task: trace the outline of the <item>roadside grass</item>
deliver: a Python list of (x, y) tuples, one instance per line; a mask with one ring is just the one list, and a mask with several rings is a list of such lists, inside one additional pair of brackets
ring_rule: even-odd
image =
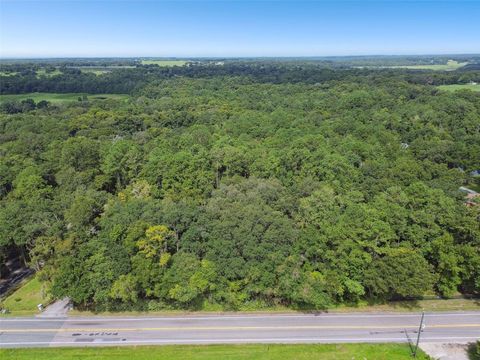
[(447, 91), (468, 90), (476, 91), (480, 91), (480, 84), (454, 84), (450, 85), (442, 85), (438, 86), (438, 90), (439, 89)]
[(165, 67), (178, 66), (184, 66), (187, 62), (188, 61), (180, 60), (142, 60), (141, 63), (143, 65), (156, 65)]
[[(257, 302), (253, 302), (245, 305), (233, 311), (226, 310), (221, 304), (211, 304), (206, 302), (198, 309), (190, 310), (181, 310), (139, 311), (103, 312), (97, 312), (74, 309), (68, 313), (72, 316), (88, 316), (92, 315), (113, 316), (164, 315), (207, 314), (216, 314), (249, 313), (253, 314), (266, 313), (278, 314), (281, 313), (318, 313), (327, 312), (340, 313), (363, 312), (419, 312), (424, 311), (428, 312), (443, 311), (467, 311), (471, 310), (480, 311), (480, 299), (474, 299), (457, 298), (453, 299), (438, 299), (394, 301), (382, 304), (369, 304), (366, 300), (355, 305), (341, 305), (321, 310), (307, 309), (295, 309), (282, 306), (269, 306), (265, 304)], [(41, 283), (34, 277), (26, 281), (22, 286), (0, 303), (1, 307), (7, 308), (11, 313), (1, 316), (26, 316), (38, 313), (36, 306), (40, 303), (46, 304), (49, 300), (42, 297), (42, 292)]]
[(428, 312), (445, 311), (480, 311), (480, 299), (446, 299), (395, 301), (384, 304), (369, 304), (366, 302), (361, 302), (355, 306), (341, 305), (322, 310), (304, 309), (294, 309), (280, 306), (276, 307), (247, 306), (239, 308), (235, 311), (227, 311), (220, 305), (204, 305), (201, 309), (192, 311), (184, 310), (138, 311), (104, 312), (97, 312), (74, 309), (68, 313), (72, 316), (89, 316), (93, 315), (112, 316), (116, 316), (169, 315), (222, 314), (233, 314), (237, 313), (254, 314), (307, 313), (346, 313), (361, 312), (365, 313), (386, 312), (419, 312), (424, 311)]
[(27, 99), (33, 99), (36, 103), (42, 100), (46, 100), (53, 103), (65, 103), (67, 102), (78, 101), (79, 96), (81, 99), (85, 94), (88, 100), (102, 100), (107, 99), (124, 100), (128, 98), (128, 94), (97, 94), (75, 93), (28, 93), (24, 94), (16, 94), (0, 95), (0, 102), (10, 101), (14, 100), (19, 101)]
[(356, 306), (341, 306), (331, 309), (336, 312), (350, 312), (354, 311), (367, 312), (406, 312), (410, 311), (414, 312), (423, 311), (431, 312), (440, 311), (466, 311), (471, 310), (480, 311), (480, 299), (454, 298), (456, 299), (433, 299), (415, 300), (393, 301), (383, 304), (369, 304), (366, 302), (361, 302)]
[[(123, 347), (52, 348), (8, 349), (0, 350), (0, 358), (4, 360), (21, 360), (34, 359), (38, 360), (103, 359), (130, 360), (142, 359), (161, 360), (181, 360), (185, 359), (198, 360), (216, 359), (245, 360), (279, 359), (284, 360), (292, 359), (299, 360), (340, 360), (365, 359), (372, 360), (379, 359), (399, 360), (412, 358), (410, 347), (406, 344), (311, 344), (305, 345), (265, 344), (249, 344), (247, 345), (182, 345)], [(419, 349), (416, 359), (428, 359), (428, 356)]]
[(38, 313), (37, 305), (41, 303), (45, 305), (49, 303), (49, 298), (46, 296), (42, 296), (42, 283), (35, 277), (30, 278), (19, 288), (0, 303), (0, 308), (6, 308), (9, 312), (8, 316), (26, 316), (36, 314)]

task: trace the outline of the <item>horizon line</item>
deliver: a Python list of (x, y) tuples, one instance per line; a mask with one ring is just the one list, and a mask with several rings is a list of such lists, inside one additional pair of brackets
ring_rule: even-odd
[(480, 56), (480, 53), (459, 52), (457, 53), (420, 53), (416, 54), (412, 53), (396, 54), (368, 54), (336, 55), (280, 55), (276, 56), (272, 55), (263, 55), (215, 56), (168, 56), (140, 55), (136, 56), (110, 55), (106, 56), (98, 55), (91, 56), (85, 55), (80, 55), (76, 56), (72, 55), (66, 55), (44, 56), (40, 55), (32, 56), (0, 56), (0, 60), (31, 60), (54, 59), (116, 59), (120, 58), (125, 59), (153, 58), (162, 59), (320, 59), (331, 58), (354, 57), (360, 58), (363, 57), (396, 57), (415, 56), (419, 57), (426, 56)]

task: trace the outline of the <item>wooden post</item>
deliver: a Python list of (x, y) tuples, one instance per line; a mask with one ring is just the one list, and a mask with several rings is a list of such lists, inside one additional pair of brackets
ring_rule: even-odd
[(421, 321), (420, 323), (418, 331), (416, 344), (414, 352), (414, 358), (416, 358), (418, 348), (420, 340), (421, 332), (423, 331), (424, 313), (423, 311), (422, 313)]

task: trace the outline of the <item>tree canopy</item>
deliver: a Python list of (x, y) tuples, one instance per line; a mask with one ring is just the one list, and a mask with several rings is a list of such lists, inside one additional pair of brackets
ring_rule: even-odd
[(45, 91), (130, 92), (129, 101), (81, 101), (61, 105), (23, 106), (19, 112), (3, 106), (0, 119), (0, 249), (3, 259), (18, 253), (39, 272), (54, 297), (70, 296), (77, 305), (100, 310), (193, 308), (217, 303), (232, 310), (250, 304), (316, 308), (363, 299), (381, 301), (435, 294), (446, 297), (457, 293), (480, 294), (480, 206), (466, 206), (459, 186), (480, 186), (471, 172), (480, 169), (480, 95), (469, 91), (442, 92), (431, 85), (439, 80), (456, 81), (463, 73), (408, 72), (403, 70), (370, 70), (240, 62), (219, 66), (193, 66), (165, 69), (140, 66), (99, 76), (66, 70), (58, 77), (39, 78), (27, 72), (9, 77), (1, 92)]

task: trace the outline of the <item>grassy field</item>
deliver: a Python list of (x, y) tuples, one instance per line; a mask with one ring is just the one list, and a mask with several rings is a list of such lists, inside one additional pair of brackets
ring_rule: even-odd
[[(354, 359), (381, 360), (393, 360), (412, 359), (409, 346), (405, 344), (318, 344), (307, 345), (253, 344), (251, 345), (221, 345), (187, 346), (163, 346), (155, 347), (151, 346), (129, 347), (76, 348), (8, 349), (0, 350), (0, 358), (4, 360), (56, 360), (85, 359), (146, 360), (174, 360), (178, 359), (203, 360), (218, 359), (241, 360), (259, 360), (266, 359), (273, 360), (277, 359), (286, 360), (290, 359), (303, 360), (317, 359), (328, 360)], [(416, 359), (429, 359), (420, 349)]]
[(39, 77), (43, 76), (48, 77), (50, 77), (62, 74), (62, 72), (61, 71), (57, 69), (51, 72), (46, 72), (46, 70), (42, 68), (42, 69), (37, 70), (36, 74), (38, 78)]
[(449, 71), (452, 71), (460, 68), (468, 64), (466, 61), (461, 63), (453, 60), (448, 60), (447, 64), (433, 64), (411, 65), (405, 65), (383, 66), (360, 66), (356, 68), (384, 68), (401, 69), (424, 70)]
[(98, 76), (99, 75), (103, 75), (107, 73), (114, 71), (112, 70), (132, 69), (136, 67), (132, 65), (120, 65), (118, 66), (77, 66), (71, 67), (79, 70), (83, 73), (92, 73)]
[(110, 99), (123, 100), (128, 98), (128, 95), (124, 94), (94, 94), (72, 93), (28, 93), (26, 94), (4, 95), (0, 95), (0, 102), (9, 101), (13, 100), (20, 101), (26, 99), (32, 99), (36, 102), (43, 100), (49, 101), (53, 103), (62, 103), (74, 101), (77, 101), (79, 97), (82, 97), (83, 95), (87, 95), (88, 100), (97, 100)]
[(188, 61), (180, 60), (142, 60), (141, 63), (143, 65), (155, 65), (167, 67), (172, 66), (184, 66), (187, 62)]
[(451, 85), (442, 85), (438, 86), (439, 89), (449, 91), (465, 90), (480, 91), (480, 84), (472, 85), (474, 84), (455, 84)]
[(17, 74), (17, 72), (6, 72), (0, 71), (0, 76), (13, 76)]
[(5, 299), (0, 305), (1, 308), (5, 308), (9, 310), (11, 316), (25, 316), (38, 313), (37, 306), (39, 303), (48, 304), (49, 300), (48, 298), (42, 296), (42, 285), (36, 277), (32, 277), (24, 283), (22, 287), (21, 287)]
[(81, 72), (84, 73), (92, 73), (98, 76), (98, 75), (102, 75), (111, 72), (111, 70), (105, 69), (95, 68), (91, 68), (83, 67), (85, 68), (80, 68)]
[(396, 66), (392, 66), (388, 68), (402, 68), (409, 69), (428, 70), (449, 71), (455, 70), (468, 64), (466, 63), (468, 62), (460, 63), (459, 62), (452, 60), (448, 60), (447, 64), (442, 64), (420, 65), (416, 65)]

